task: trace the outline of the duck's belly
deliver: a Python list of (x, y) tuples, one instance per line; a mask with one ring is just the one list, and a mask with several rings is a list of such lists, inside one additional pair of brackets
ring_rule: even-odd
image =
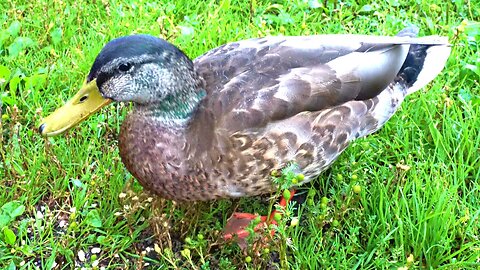
[(190, 160), (178, 154), (183, 151), (179, 145), (172, 147), (143, 139), (141, 143), (136, 139), (132, 140), (125, 136), (120, 136), (120, 155), (124, 164), (129, 171), (142, 185), (146, 189), (165, 198), (180, 201), (188, 201), (209, 200), (221, 198), (251, 196), (267, 193), (274, 190), (269, 173), (271, 169), (266, 165), (261, 165), (266, 170), (261, 170), (257, 167), (245, 167), (252, 165), (243, 163), (241, 158), (237, 157), (237, 163), (226, 156), (219, 156), (215, 159), (221, 161), (217, 163), (207, 156), (200, 159)]
[(245, 155), (241, 149), (230, 149), (226, 154), (214, 147), (206, 151), (192, 151), (193, 143), (186, 140), (182, 130), (169, 129), (151, 125), (150, 121), (143, 121), (139, 119), (132, 121), (131, 117), (127, 117), (123, 123), (119, 138), (120, 155), (124, 164), (129, 171), (142, 185), (146, 189), (162, 197), (179, 201), (187, 201), (208, 200), (221, 198), (251, 196), (267, 193), (274, 190), (271, 180), (270, 171), (276, 168), (269, 160), (256, 159), (254, 155)]

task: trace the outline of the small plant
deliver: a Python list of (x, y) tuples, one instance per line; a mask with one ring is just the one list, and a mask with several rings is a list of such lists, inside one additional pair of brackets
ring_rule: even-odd
[(284, 168), (280, 171), (281, 172), (275, 170), (271, 172), (272, 179), (274, 184), (277, 185), (279, 192), (283, 192), (288, 189), (304, 180), (304, 175), (302, 174), (300, 169), (298, 165), (294, 163), (290, 163)]
[(11, 226), (13, 221), (19, 216), (23, 214), (25, 210), (25, 206), (21, 203), (17, 201), (12, 201), (3, 205), (0, 209), (0, 229), (1, 235), (0, 239), (6, 243), (11, 246), (15, 245), (17, 240), (17, 236), (13, 230)]

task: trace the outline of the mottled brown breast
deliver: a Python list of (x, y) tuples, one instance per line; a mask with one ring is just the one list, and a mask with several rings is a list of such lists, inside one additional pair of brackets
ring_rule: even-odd
[[(131, 174), (147, 189), (165, 198), (180, 201), (208, 200), (213, 199), (231, 197), (251, 196), (266, 193), (272, 190), (272, 185), (268, 176), (273, 166), (269, 161), (254, 156), (259, 151), (244, 151), (252, 148), (252, 139), (247, 136), (235, 136), (231, 138), (209, 125), (210, 119), (199, 120), (202, 114), (198, 114), (186, 127), (167, 127), (153, 118), (149, 118), (134, 111), (123, 122), (119, 138), (120, 155), (124, 164)], [(256, 148), (264, 152), (268, 149), (256, 142)]]
[(199, 172), (193, 177), (189, 176), (189, 172), (185, 170), (185, 162), (188, 158), (185, 154), (186, 146), (182, 129), (168, 129), (161, 125), (156, 124), (153, 120), (135, 112), (128, 115), (123, 123), (119, 138), (119, 145), (120, 155), (125, 166), (136, 179), (147, 189), (165, 198), (177, 200), (181, 201), (198, 199), (201, 196), (208, 196), (210, 190), (216, 188), (209, 185), (205, 180), (205, 175)]

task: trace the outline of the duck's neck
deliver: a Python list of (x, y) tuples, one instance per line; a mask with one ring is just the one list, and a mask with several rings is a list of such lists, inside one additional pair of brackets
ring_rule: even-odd
[(183, 126), (187, 125), (200, 103), (206, 95), (205, 90), (201, 89), (197, 90), (185, 91), (173, 95), (169, 95), (158, 104), (135, 106), (136, 111), (144, 115), (144, 116), (160, 122), (167, 126)]

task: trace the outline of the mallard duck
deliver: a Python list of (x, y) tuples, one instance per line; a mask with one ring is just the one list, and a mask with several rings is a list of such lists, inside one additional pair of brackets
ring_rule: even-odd
[(97, 56), (80, 91), (62, 107), (44, 119), (39, 128), (40, 133), (45, 136), (57, 135), (72, 127), (110, 102), (131, 102), (134, 106), (123, 122), (118, 140), (121, 159), (130, 173), (147, 189), (165, 198), (180, 201), (208, 200), (231, 197), (253, 196), (275, 191), (270, 175), (272, 170), (281, 170), (286, 164), (295, 163), (304, 175), (303, 183), (310, 181), (331, 165), (352, 141), (376, 131), (394, 114), (406, 96), (425, 86), (442, 70), (450, 53), (447, 38), (435, 36), (416, 38), (417, 29), (407, 28), (394, 37), (355, 35), (278, 36), (250, 39), (229, 43), (211, 50), (192, 61), (179, 49), (163, 39), (147, 35), (131, 35), (118, 38), (107, 43)]

